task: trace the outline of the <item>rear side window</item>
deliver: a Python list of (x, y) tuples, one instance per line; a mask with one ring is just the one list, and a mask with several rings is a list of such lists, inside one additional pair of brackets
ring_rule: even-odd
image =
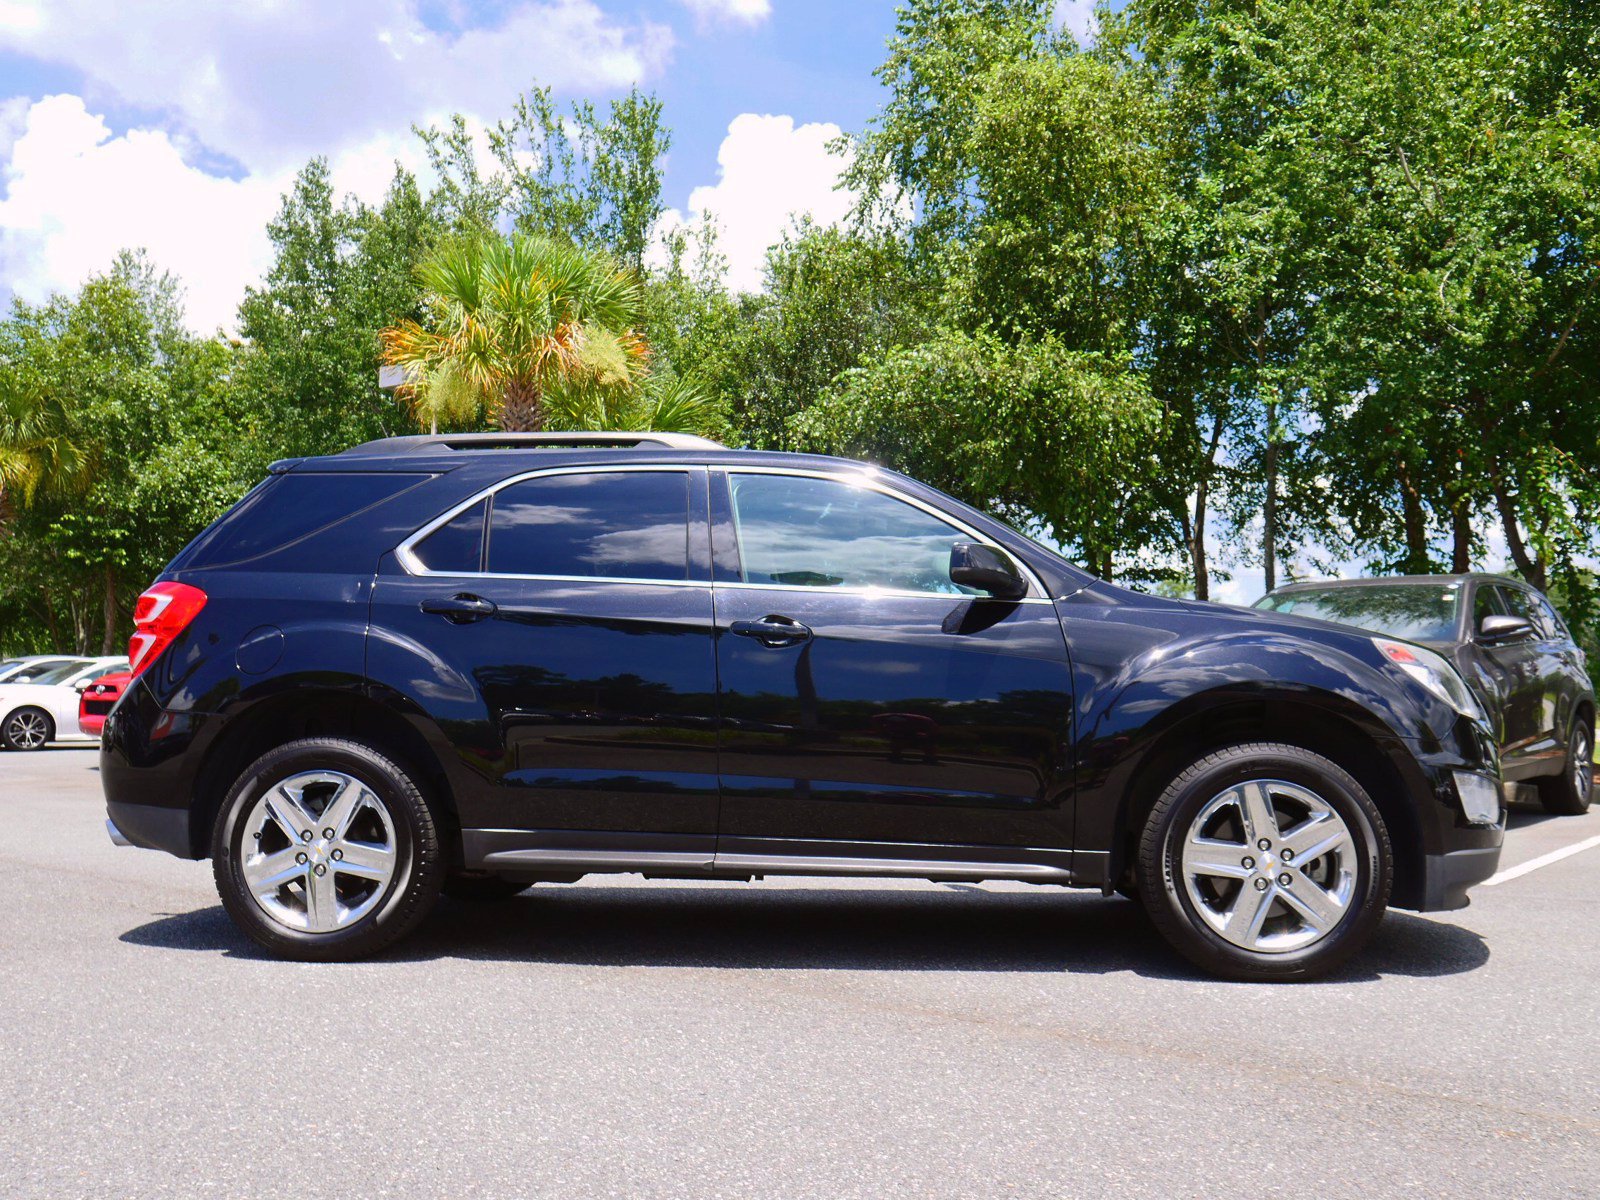
[(440, 573), (459, 574), (476, 573), (482, 570), (482, 551), (485, 517), (489, 501), (483, 499), (462, 512), (418, 543), (412, 551), (425, 569)]
[(1550, 640), (1563, 639), (1567, 636), (1565, 628), (1551, 605), (1541, 595), (1513, 587), (1504, 587), (1502, 590), (1512, 613), (1531, 622), (1541, 638)]
[(540, 476), (507, 486), (495, 494), (489, 524), (487, 570), (495, 574), (674, 580), (688, 579), (688, 475), (682, 471), (631, 471)]
[(219, 566), (248, 560), (279, 549), (329, 527), (401, 492), (428, 477), (423, 475), (388, 473), (290, 473), (270, 478), (230, 512), (183, 557), (183, 567)]

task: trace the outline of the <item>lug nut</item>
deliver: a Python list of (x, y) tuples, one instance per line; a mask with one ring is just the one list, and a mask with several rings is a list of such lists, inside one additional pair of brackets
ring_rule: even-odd
[(1266, 851), (1270, 849), (1271, 843), (1268, 838), (1260, 838), (1257, 843), (1258, 847), (1261, 851)]
[(343, 857), (342, 850), (338, 849), (334, 849), (331, 856), (335, 861), (341, 861)]
[(318, 877), (325, 875), (327, 869), (324, 864), (319, 864), (314, 867), (314, 872)]
[(1291, 878), (1288, 873), (1284, 873), (1279, 876), (1278, 880), (1279, 884), (1285, 887), (1289, 886), (1291, 882)]
[(1259, 891), (1264, 891), (1268, 886), (1268, 881), (1259, 877), (1255, 882), (1255, 888)]
[(1286, 863), (1291, 862), (1294, 856), (1293, 851), (1285, 847), (1282, 852), (1280, 858)]
[(331, 827), (323, 829), (323, 836), (325, 839), (332, 840), (334, 836), (334, 831)]
[(1248, 870), (1255, 868), (1255, 858), (1246, 855), (1242, 860), (1242, 867)]
[(312, 832), (309, 830), (304, 830), (301, 834), (301, 838), (302, 842), (309, 842), (312, 837)]
[(303, 852), (301, 852), (296, 854), (296, 863), (303, 865), (308, 861), (308, 856)]

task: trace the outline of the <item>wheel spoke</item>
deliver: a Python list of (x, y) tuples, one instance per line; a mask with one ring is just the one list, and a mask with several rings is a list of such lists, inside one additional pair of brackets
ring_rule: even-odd
[(338, 845), (343, 858), (333, 864), (336, 872), (342, 873), (378, 882), (385, 882), (392, 873), (395, 859), (394, 851), (389, 847), (365, 842), (345, 841)]
[(1335, 926), (1344, 914), (1344, 907), (1334, 896), (1303, 874), (1294, 873), (1289, 887), (1280, 889), (1280, 894), (1289, 905), (1297, 911), (1305, 922), (1320, 934), (1325, 934)]
[(319, 931), (330, 929), (337, 923), (338, 905), (333, 874), (329, 872), (319, 875), (309, 871), (304, 878), (305, 895), (308, 925), (312, 930)]
[(1252, 870), (1243, 866), (1243, 859), (1253, 855), (1252, 849), (1244, 844), (1191, 836), (1184, 846), (1182, 857), (1184, 870), (1188, 873), (1234, 879), (1243, 879), (1250, 876)]
[(1352, 845), (1352, 840), (1343, 823), (1330, 813), (1310, 818), (1285, 835), (1282, 840), (1283, 847), (1292, 851), (1298, 864), (1307, 865), (1329, 852)]
[(1239, 945), (1253, 947), (1259, 935), (1267, 913), (1277, 890), (1272, 887), (1259, 891), (1250, 886), (1242, 886), (1232, 908), (1228, 913), (1223, 931), (1224, 936)]
[(271, 854), (256, 854), (245, 859), (240, 867), (253, 893), (259, 896), (272, 895), (283, 885), (305, 874), (307, 868), (303, 864), (296, 862), (297, 848), (293, 847)]
[(1280, 833), (1273, 809), (1270, 794), (1266, 785), (1256, 780), (1239, 785), (1237, 789), (1247, 831), (1247, 840), (1252, 844), (1259, 838), (1277, 839)]
[(367, 804), (368, 796), (365, 788), (358, 781), (351, 779), (342, 783), (328, 804), (320, 819), (323, 826), (332, 828), (334, 841), (344, 839), (354, 819)]
[(290, 839), (297, 842), (304, 840), (308, 832), (314, 836), (315, 823), (298, 798), (290, 794), (286, 788), (281, 785), (266, 796), (268, 813)]

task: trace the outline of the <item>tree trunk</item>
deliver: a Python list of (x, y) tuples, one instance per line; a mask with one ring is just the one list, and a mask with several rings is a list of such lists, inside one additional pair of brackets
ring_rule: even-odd
[(1426, 514), (1419, 489), (1415, 484), (1408, 464), (1401, 462), (1398, 467), (1402, 504), (1403, 528), (1406, 550), (1401, 566), (1402, 572), (1409, 574), (1426, 574), (1431, 566), (1428, 551)]
[(1452, 509), (1452, 523), (1453, 539), (1451, 569), (1452, 573), (1461, 574), (1471, 570), (1472, 531), (1471, 526), (1471, 505), (1465, 497), (1457, 497)]
[(1265, 591), (1270, 592), (1276, 587), (1277, 529), (1277, 506), (1276, 502), (1278, 455), (1276, 428), (1277, 404), (1275, 399), (1268, 399), (1266, 407), (1266, 442), (1264, 459), (1265, 493), (1263, 508), (1263, 562)]
[(1202, 601), (1209, 601), (1209, 574), (1204, 540), (1206, 527), (1209, 484), (1223, 427), (1222, 416), (1216, 415), (1214, 420), (1205, 458), (1195, 492), (1195, 509), (1192, 530), (1187, 530), (1193, 574), (1195, 598)]
[(111, 656), (115, 651), (117, 628), (117, 592), (114, 568), (109, 563), (104, 566), (104, 576), (105, 588), (103, 614), (104, 627), (100, 655)]
[(498, 423), (504, 432), (537, 432), (543, 430), (544, 418), (542, 402), (542, 389), (538, 382), (530, 380), (514, 380), (507, 383), (503, 393)]
[(1546, 577), (1545, 564), (1533, 558), (1523, 538), (1517, 521), (1514, 503), (1505, 485), (1499, 482), (1493, 491), (1510, 555), (1518, 571), (1527, 582), (1542, 590), (1546, 587)]

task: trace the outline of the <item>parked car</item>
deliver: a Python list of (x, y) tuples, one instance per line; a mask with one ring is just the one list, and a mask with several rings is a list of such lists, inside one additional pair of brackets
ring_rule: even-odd
[(8, 750), (27, 751), (40, 750), (51, 742), (92, 740), (78, 729), (79, 695), (98, 677), (128, 668), (126, 658), (100, 657), (83, 661), (70, 661), (47, 669), (24, 683), (0, 683), (0, 743)]
[(78, 717), (78, 729), (86, 736), (97, 739), (101, 736), (105, 718), (114, 706), (132, 676), (128, 671), (121, 671), (94, 679), (80, 694)]
[(88, 658), (57, 655), (42, 655), (8, 659), (0, 662), (0, 683), (20, 683), (31, 682), (34, 677), (51, 668), (70, 663), (88, 665), (92, 660)]
[(181, 553), (136, 604), (131, 683), (106, 722), (100, 759), (112, 839), (211, 861), (222, 904), (246, 934), (282, 957), (331, 961), (373, 953), (417, 926), (443, 891), (484, 900), (598, 871), (737, 881), (786, 874), (1013, 880), (1137, 892), (1161, 932), (1186, 956), (1216, 974), (1253, 979), (1304, 978), (1333, 968), (1366, 943), (1386, 908), (1455, 909), (1497, 865), (1503, 833), (1496, 744), (1481, 708), (1448, 662), (1424, 649), (1325, 623), (1138, 594), (1098, 580), (996, 520), (903, 475), (835, 458), (731, 450), (675, 435), (498, 435), (396, 438), (275, 466), (268, 478)]
[(1549, 598), (1517, 578), (1475, 573), (1292, 584), (1276, 589), (1256, 603), (1261, 610), (1321, 618), (1382, 633), (1433, 648), (1449, 660), (1487, 710), (1499, 741), (1504, 778), (1535, 784), (1544, 807), (1554, 814), (1577, 815), (1589, 809), (1594, 789), (1595, 699), (1584, 656)]

